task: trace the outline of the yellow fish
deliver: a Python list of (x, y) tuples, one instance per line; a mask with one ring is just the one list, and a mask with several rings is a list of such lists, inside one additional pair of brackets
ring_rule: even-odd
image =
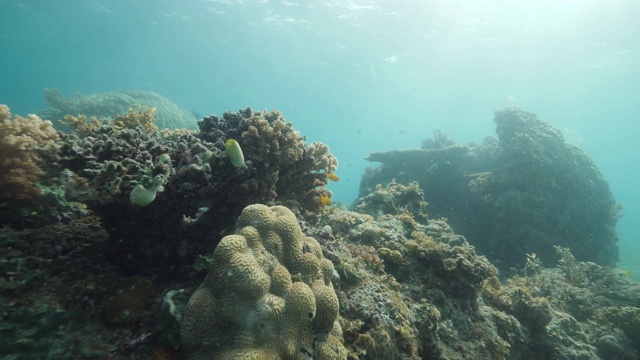
[(321, 201), (323, 205), (328, 206), (330, 206), (332, 203), (330, 198), (326, 195), (322, 195), (320, 198)]
[(225, 150), (231, 162), (235, 167), (239, 167), (243, 166), (245, 161), (242, 150), (239, 144), (236, 140), (232, 139), (228, 139), (225, 143)]
[(634, 274), (630, 271), (625, 269), (619, 268), (612, 268), (611, 271), (612, 273), (622, 275), (628, 276), (632, 276)]
[(328, 179), (333, 180), (331, 181), (337, 182), (339, 181), (339, 177), (334, 173), (330, 172), (325, 172), (326, 175)]

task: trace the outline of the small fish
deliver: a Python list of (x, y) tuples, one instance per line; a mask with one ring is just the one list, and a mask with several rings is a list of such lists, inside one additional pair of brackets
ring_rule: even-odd
[(241, 148), (239, 144), (236, 140), (232, 139), (228, 139), (225, 143), (225, 150), (231, 162), (234, 166), (238, 168), (244, 165), (245, 162), (243, 153)]
[(332, 203), (330, 198), (326, 195), (322, 195), (320, 198), (321, 201), (323, 205), (328, 206), (330, 206)]
[(158, 163), (167, 163), (171, 161), (170, 156), (166, 153), (164, 153), (158, 156)]
[(153, 202), (156, 197), (157, 192), (161, 192), (161, 189), (154, 187), (149, 189), (145, 187), (141, 184), (137, 184), (133, 189), (130, 194), (130, 202), (134, 207), (141, 208), (146, 206)]
[(329, 179), (335, 182), (338, 182), (339, 180), (339, 178), (335, 173), (331, 172), (325, 172), (325, 174), (327, 177)]
[(612, 273), (627, 276), (631, 276), (634, 274), (629, 270), (628, 270), (621, 268), (612, 268), (611, 271)]

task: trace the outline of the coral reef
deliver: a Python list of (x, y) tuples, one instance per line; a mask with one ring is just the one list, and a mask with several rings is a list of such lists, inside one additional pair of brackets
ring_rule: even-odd
[[(461, 352), (487, 358), (498, 356), (517, 356), (519, 349), (509, 349), (508, 342), (524, 342), (523, 338), (503, 338), (495, 332), (504, 328), (495, 324), (492, 318), (498, 316), (504, 318), (507, 325), (517, 321), (482, 304), (481, 294), (486, 283), (499, 283), (496, 277), (497, 271), (485, 258), (477, 256), (471, 246), (460, 235), (455, 235), (447, 224), (440, 220), (431, 220), (428, 225), (421, 225), (414, 221), (408, 221), (406, 215), (386, 214), (376, 222), (364, 223), (355, 227), (347, 234), (346, 242), (366, 244), (375, 248), (383, 261), (386, 274), (376, 280), (366, 276), (351, 288), (340, 283), (339, 291), (345, 291), (345, 311), (342, 315), (346, 322), (350, 320), (365, 321), (360, 327), (358, 338), (353, 344), (349, 342), (352, 326), (344, 326), (347, 347), (359, 349), (362, 333), (368, 333), (377, 345), (364, 351), (356, 350), (361, 358), (373, 359), (382, 357), (402, 359), (435, 358), (456, 358)], [(348, 270), (347, 261), (336, 266), (339, 272)], [(355, 272), (351, 271), (344, 278), (352, 278)]]
[[(99, 93), (86, 95), (78, 94), (72, 98), (65, 98), (59, 89), (45, 89), (44, 97), (49, 106), (38, 115), (55, 121), (64, 119), (66, 115), (76, 116), (82, 114), (89, 118), (94, 117), (98, 119), (107, 118), (112, 118), (114, 114), (126, 114), (129, 108), (135, 109), (142, 107), (156, 109), (155, 119), (157, 120), (156, 125), (161, 129), (195, 129), (197, 119), (195, 115), (185, 110), (157, 93), (147, 91), (133, 90)], [(61, 130), (69, 130), (69, 128), (61, 125)]]
[[(455, 234), (443, 220), (428, 220), (424, 214), (424, 201), (421, 190), (417, 184), (404, 185), (393, 182), (384, 186), (378, 186), (374, 192), (360, 199), (356, 208), (376, 216), (375, 221), (370, 215), (354, 212), (332, 211), (323, 216), (321, 223), (325, 238), (318, 237), (326, 248), (327, 257), (332, 260), (340, 277), (335, 285), (341, 305), (341, 320), (347, 350), (351, 359), (418, 359), (427, 358), (440, 359), (487, 358), (516, 358), (524, 352), (526, 339), (522, 328), (513, 316), (487, 306), (482, 299), (485, 287), (500, 286), (496, 269), (483, 257), (478, 256), (464, 238)], [(413, 216), (414, 212), (423, 219), (419, 222)], [(391, 194), (394, 200), (394, 207), (389, 205)]]
[(640, 284), (613, 270), (590, 262), (578, 262), (566, 248), (557, 248), (560, 257), (559, 268), (545, 268), (541, 266), (528, 266), (529, 271), (522, 276), (517, 275), (508, 279), (502, 287), (485, 288), (484, 297), (487, 303), (514, 316), (526, 331), (528, 352), (537, 358), (574, 358), (633, 359), (640, 358), (640, 343), (638, 343), (638, 314), (640, 314)]
[(417, 221), (425, 224), (428, 220), (426, 209), (428, 204), (424, 199), (424, 194), (416, 181), (412, 182), (407, 186), (397, 183), (393, 178), (390, 183), (383, 188), (380, 184), (376, 185), (376, 189), (365, 196), (360, 198), (356, 203), (354, 210), (359, 213), (366, 214), (376, 217), (386, 214), (406, 214), (410, 215)]
[[(528, 254), (526, 265), (516, 275), (499, 280), (497, 269), (483, 257), (476, 254), (474, 248), (441, 219), (420, 223), (404, 212), (397, 212), (393, 207), (380, 207), (382, 203), (370, 199), (382, 199), (390, 186), (415, 193), (413, 186), (400, 187), (394, 182), (360, 199), (359, 204), (372, 204), (376, 212), (381, 208), (391, 213), (379, 214), (376, 219), (353, 212), (331, 212), (323, 217), (321, 233), (327, 234), (321, 243), (326, 247), (326, 256), (332, 260), (341, 279), (334, 284), (341, 303), (341, 315), (346, 347), (351, 358), (368, 359), (386, 358), (397, 359), (429, 358), (436, 359), (495, 358), (638, 358), (637, 329), (638, 300), (640, 296), (640, 285), (611, 269), (589, 262), (579, 262), (566, 247), (555, 247), (558, 259), (556, 268), (545, 268), (536, 254)], [(382, 263), (371, 252), (373, 247)]]
[[(87, 208), (100, 216), (114, 243), (110, 250), (114, 259), (124, 266), (128, 275), (138, 274), (140, 268), (172, 273), (174, 269), (193, 262), (196, 255), (210, 251), (219, 238), (218, 234), (229, 230), (244, 206), (254, 203), (272, 204), (281, 202), (297, 208), (303, 215), (310, 216), (324, 208), (319, 196), (328, 195), (326, 171), (334, 171), (338, 163), (323, 143), (313, 143), (307, 146), (302, 136), (277, 112), (257, 113), (249, 109), (236, 113), (226, 113), (222, 120), (213, 116), (200, 121), (201, 131), (173, 130), (156, 130), (153, 109), (139, 108), (110, 118), (88, 118), (83, 115), (66, 117), (66, 124), (75, 131), (61, 134), (52, 151), (47, 153), (49, 188), (63, 193), (64, 201), (85, 204)], [(224, 141), (233, 137), (240, 139), (247, 161), (240, 169), (232, 165), (225, 153)]]
[(90, 217), (67, 224), (47, 225), (34, 230), (29, 229), (16, 232), (7, 227), (0, 229), (0, 306), (3, 316), (0, 332), (0, 353), (7, 358), (108, 358), (116, 356), (133, 335), (130, 329), (107, 329), (99, 319), (104, 299), (108, 298), (119, 278), (107, 263), (101, 250), (108, 244), (108, 236), (100, 227), (95, 218)]
[(226, 139), (235, 139), (240, 143), (245, 157), (248, 161), (248, 170), (245, 177), (240, 179), (241, 189), (248, 194), (265, 194), (262, 198), (250, 197), (243, 201), (244, 205), (256, 202), (262, 203), (277, 200), (283, 203), (296, 202), (306, 211), (317, 212), (324, 208), (321, 199), (323, 195), (331, 197), (331, 192), (325, 188), (327, 181), (327, 174), (336, 170), (338, 163), (325, 144), (314, 142), (307, 146), (302, 135), (294, 130), (291, 123), (287, 123), (281, 113), (275, 110), (259, 112), (255, 112), (248, 108), (235, 113), (226, 112), (221, 119), (216, 116), (205, 117), (199, 124), (202, 139), (218, 145), (223, 144)]
[[(30, 135), (39, 129), (55, 135), (49, 123), (16, 117), (12, 124), (7, 107), (0, 107), (1, 126), (27, 125), (26, 137), (7, 137), (1, 145), (24, 143), (36, 168), (37, 195), (6, 202), (10, 220), (0, 226), (0, 351), (6, 358), (96, 358), (157, 359), (214, 358), (382, 359), (640, 359), (640, 286), (617, 269), (601, 266), (612, 259), (616, 207), (600, 174), (585, 154), (563, 142), (556, 131), (530, 114), (512, 108), (496, 113), (499, 139), (488, 138), (481, 144), (456, 145), (439, 131), (419, 149), (370, 155), (384, 164), (363, 178), (362, 195), (351, 211), (324, 206), (321, 199), (332, 195), (325, 185), (338, 164), (323, 143), (308, 144), (278, 112), (255, 112), (250, 109), (202, 119), (199, 130), (157, 130), (154, 110), (134, 105), (103, 117), (72, 114), (65, 119), (70, 132), (42, 138)], [(236, 140), (244, 154), (233, 165), (225, 151), (225, 141)], [(554, 205), (542, 208), (556, 197), (566, 213)], [(493, 265), (481, 253), (497, 259)], [(602, 258), (592, 255), (604, 248)], [(595, 231), (592, 238), (582, 232)]]
[(346, 354), (342, 345), (342, 331), (338, 323), (338, 300), (332, 286), (333, 267), (330, 261), (324, 258), (319, 244), (315, 239), (304, 236), (292, 212), (283, 206), (268, 207), (263, 205), (252, 205), (245, 208), (237, 222), (237, 234), (224, 237), (213, 253), (213, 264), (207, 277), (190, 299), (182, 325), (182, 341), (189, 359), (235, 359), (239, 358), (266, 359), (298, 358), (329, 359), (346, 359)]
[[(570, 248), (578, 260), (595, 262), (604, 265), (614, 265), (618, 258), (615, 227), (619, 214), (619, 207), (615, 202), (606, 181), (587, 154), (564, 140), (560, 132), (530, 113), (514, 108), (507, 108), (495, 112), (498, 138), (486, 138), (482, 144), (454, 145), (450, 139), (438, 132), (433, 140), (424, 142), (421, 149), (369, 154), (368, 160), (382, 163), (380, 167), (367, 169), (362, 179), (360, 191), (363, 196), (374, 190), (376, 184), (386, 183), (394, 179), (401, 183), (418, 182), (429, 201), (429, 211), (433, 217), (445, 217), (457, 232), (466, 236), (470, 242), (502, 269), (522, 266), (526, 260), (525, 253), (535, 253), (545, 262), (555, 263), (559, 258), (553, 247), (557, 245)], [(514, 254), (513, 249), (520, 249), (523, 254)]]
[[(545, 268), (537, 256), (530, 253), (525, 268), (514, 276), (498, 281), (496, 269), (441, 219), (418, 223), (411, 214), (390, 209), (375, 220), (369, 215), (331, 209), (324, 213), (318, 225), (305, 224), (305, 228), (317, 241), (303, 235), (291, 212), (281, 207), (269, 208), (256, 204), (258, 216), (243, 215), (238, 222), (238, 235), (232, 235), (219, 245), (213, 258), (202, 262), (212, 265), (210, 274), (191, 298), (206, 305), (211, 292), (226, 289), (230, 296), (218, 298), (217, 303), (251, 309), (235, 313), (242, 324), (253, 330), (275, 327), (280, 338), (292, 340), (291, 334), (278, 331), (298, 325), (305, 329), (299, 332), (306, 351), (310, 332), (319, 340), (330, 339), (330, 346), (313, 348), (319, 358), (336, 358), (335, 353), (327, 355), (327, 351), (339, 351), (338, 358), (359, 359), (575, 358), (638, 359), (640, 348), (637, 339), (640, 286), (613, 269), (575, 259), (567, 248), (556, 247), (560, 260), (557, 268)], [(54, 356), (112, 358), (183, 358), (179, 335), (186, 299), (201, 280), (196, 263), (183, 279), (169, 279), (154, 275), (124, 279), (107, 250), (113, 244), (95, 217), (86, 217), (64, 225), (48, 225), (35, 230), (14, 231), (6, 227), (0, 230), (0, 303), (4, 310), (0, 336), (0, 351), (11, 356), (25, 354), (48, 358)], [(196, 335), (222, 336), (231, 357), (235, 355), (231, 349), (246, 340), (270, 339), (274, 336), (237, 331), (234, 323), (213, 321), (219, 325), (211, 328), (204, 317), (188, 315), (202, 330), (187, 335), (182, 342), (195, 358), (202, 348), (192, 341)], [(309, 308), (288, 307), (293, 288), (316, 299), (314, 319), (279, 327), (293, 310), (307, 315)], [(293, 230), (298, 241), (289, 242), (269, 225)], [(322, 304), (314, 287), (336, 291)], [(287, 244), (298, 244), (298, 257), (286, 257)], [(245, 272), (247, 263), (264, 270)], [(344, 348), (339, 342), (338, 322), (344, 338)], [(269, 315), (282, 314), (272, 323), (266, 320)], [(395, 186), (415, 194), (413, 186)], [(248, 336), (228, 341), (234, 333)], [(382, 194), (374, 194), (367, 199), (380, 199)], [(332, 316), (319, 316), (327, 308)], [(233, 316), (232, 310), (222, 312), (224, 316)], [(385, 193), (388, 185), (376, 190)], [(271, 217), (269, 223), (258, 220)]]
[(41, 174), (39, 151), (58, 138), (58, 134), (53, 128), (51, 122), (44, 121), (35, 115), (30, 115), (25, 118), (18, 115), (11, 118), (10, 109), (5, 105), (0, 105), (0, 224), (4, 224), (15, 220), (22, 215), (19, 208), (29, 202), (42, 195), (43, 191), (37, 187)]

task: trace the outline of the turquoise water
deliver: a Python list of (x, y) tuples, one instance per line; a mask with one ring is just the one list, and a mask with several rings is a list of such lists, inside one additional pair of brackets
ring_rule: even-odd
[(35, 113), (44, 109), (43, 88), (58, 87), (66, 96), (116, 90), (133, 89), (156, 91), (189, 110), (205, 115), (248, 107), (278, 109), (311, 141), (325, 141), (340, 161), (340, 182), (331, 184), (335, 200), (349, 203), (357, 196), (360, 174), (370, 164), (362, 159), (370, 152), (417, 147), (438, 128), (458, 142), (477, 141), (494, 134), (493, 111), (504, 106), (519, 106), (564, 131), (568, 138), (590, 154), (609, 182), (616, 199), (624, 205), (624, 216), (619, 223), (622, 267), (640, 275), (640, 193), (637, 188), (640, 171), (640, 120), (640, 24), (637, 19), (640, 9), (639, 1), (336, 1), (264, 1), (238, 0), (200, 1), (118, 0), (14, 1), (0, 0), (0, 103), (7, 103), (15, 114)]

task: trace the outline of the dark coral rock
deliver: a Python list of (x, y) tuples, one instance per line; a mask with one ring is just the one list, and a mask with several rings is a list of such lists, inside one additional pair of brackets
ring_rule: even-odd
[(382, 162), (382, 166), (367, 169), (361, 181), (361, 197), (375, 188), (375, 184), (385, 183), (395, 178), (400, 183), (418, 182), (429, 202), (429, 216), (447, 218), (449, 224), (498, 265), (506, 269), (512, 266), (522, 266), (526, 259), (525, 253), (536, 253), (544, 262), (555, 262), (559, 257), (552, 246), (559, 245), (570, 248), (578, 260), (586, 260), (606, 265), (614, 265), (618, 258), (616, 226), (619, 208), (613, 198), (607, 182), (587, 154), (564, 140), (560, 132), (530, 113), (514, 108), (506, 108), (495, 113), (498, 138), (486, 138), (482, 144), (451, 145), (449, 141), (442, 140), (426, 142), (429, 148), (371, 154), (368, 160)]
[[(299, 207), (303, 215), (311, 216), (324, 208), (319, 196), (332, 194), (326, 189), (327, 173), (335, 170), (337, 161), (326, 145), (319, 143), (306, 144), (303, 137), (276, 111), (259, 113), (248, 109), (235, 113), (228, 112), (221, 118), (210, 116), (200, 122), (201, 131), (181, 130), (155, 130), (152, 119), (154, 112), (140, 109), (114, 119), (89, 119), (81, 116), (67, 118), (76, 131), (63, 134), (46, 156), (48, 185), (64, 190), (63, 200), (82, 204), (101, 218), (103, 226), (110, 235), (111, 243), (107, 251), (115, 263), (119, 264), (127, 275), (151, 273), (175, 274), (176, 270), (193, 263), (196, 255), (212, 251), (222, 234), (231, 229), (236, 218), (245, 206), (256, 203), (268, 204), (281, 203)], [(240, 140), (247, 161), (240, 169), (232, 165), (225, 151), (224, 143), (229, 137)], [(143, 207), (133, 206), (130, 195), (136, 186), (158, 189), (153, 201)]]
[(107, 324), (116, 326), (121, 325), (130, 325), (136, 322), (139, 318), (141, 310), (143, 309), (151, 291), (152, 285), (149, 280), (137, 276), (133, 276), (122, 280), (106, 303), (103, 313), (103, 321)]
[(240, 196), (239, 202), (244, 204), (295, 201), (299, 203), (302, 209), (311, 212), (319, 212), (324, 206), (320, 199), (322, 195), (332, 196), (325, 187), (327, 183), (327, 173), (335, 171), (338, 164), (337, 160), (330, 152), (326, 145), (316, 142), (307, 145), (302, 135), (294, 129), (291, 123), (286, 122), (281, 113), (274, 110), (270, 112), (256, 112), (248, 108), (235, 113), (227, 112), (221, 118), (214, 116), (207, 117), (199, 122), (200, 136), (203, 140), (213, 143), (223, 150), (226, 139), (235, 139), (240, 143), (246, 160), (246, 168), (235, 181), (239, 186), (238, 191), (234, 193)]

